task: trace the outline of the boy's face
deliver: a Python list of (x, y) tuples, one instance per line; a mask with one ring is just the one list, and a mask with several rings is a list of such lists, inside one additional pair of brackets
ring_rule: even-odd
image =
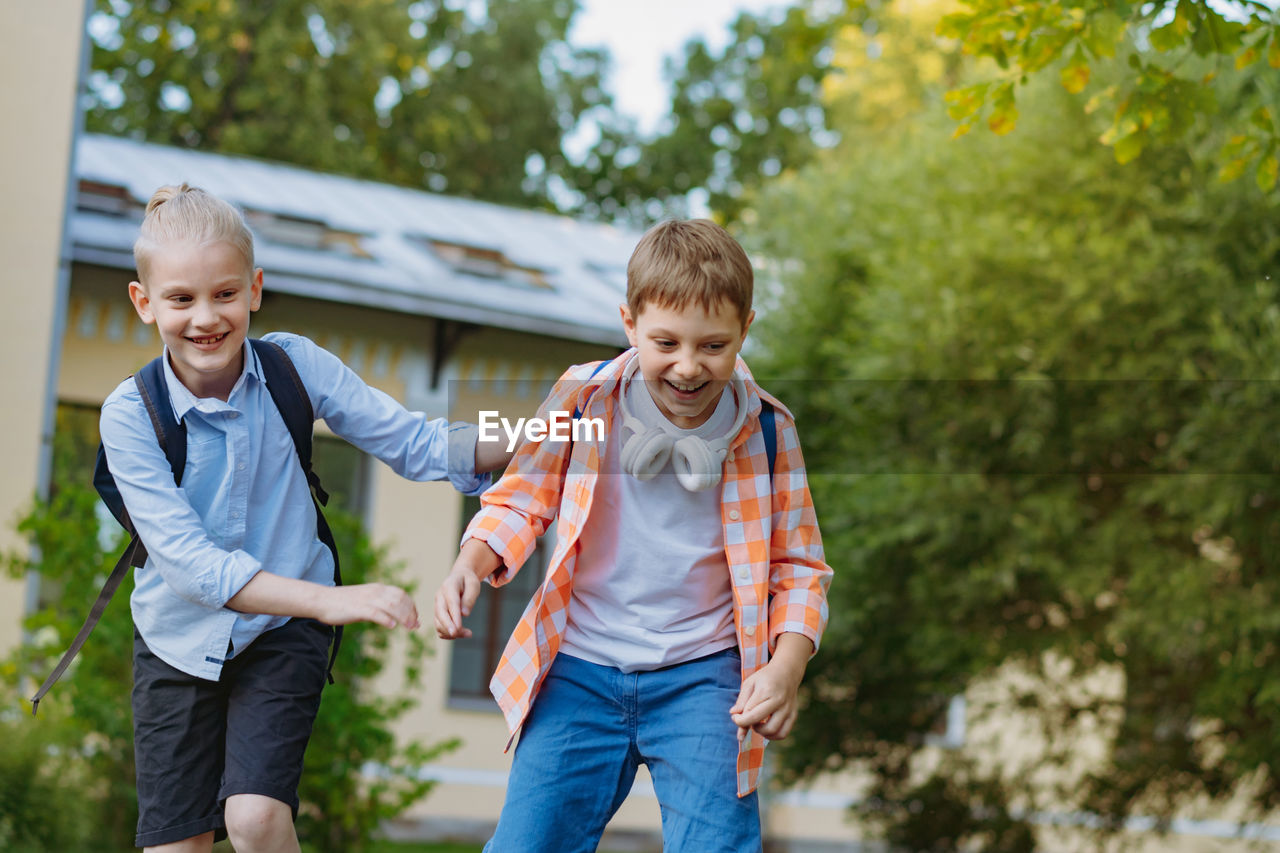
[(755, 314), (750, 311), (744, 323), (728, 302), (721, 301), (711, 313), (695, 303), (678, 309), (649, 303), (633, 316), (627, 305), (620, 308), (628, 340), (638, 351), (640, 370), (650, 394), (661, 411), (676, 426), (687, 429), (699, 426), (710, 418), (725, 386), (732, 376), (738, 355)]
[(230, 244), (221, 242), (212, 244), (176, 243), (159, 247), (151, 257), (147, 285), (134, 281), (129, 286), (130, 297), (143, 323), (155, 324), (167, 348), (174, 373), (195, 396), (226, 399), (243, 369), (243, 350), (251, 312), (260, 308), (263, 271), (249, 268), (240, 253)]

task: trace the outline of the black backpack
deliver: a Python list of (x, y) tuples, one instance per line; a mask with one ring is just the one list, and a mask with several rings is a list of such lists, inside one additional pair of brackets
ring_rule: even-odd
[[(294, 365), (280, 345), (252, 338), (249, 344), (258, 357), (270, 394), (288, 429), (312, 494), (319, 538), (333, 554), (335, 583), (341, 585), (338, 554), (331, 531), (320, 508), (329, 499), (312, 467), (312, 434), (315, 417), (309, 398)], [(98, 449), (93, 482), (103, 501), (131, 538), (105, 583), (76, 637), (31, 701), (34, 715), (42, 698), (65, 671), (94, 628), (130, 566), (140, 568), (146, 564), (147, 552), (134, 527), (109, 468), (102, 445)], [(148, 363), (133, 378), (148, 412), (159, 444), (169, 462), (176, 483), (180, 486), (185, 468), (187, 446), (185, 425), (175, 419), (164, 375), (162, 355)], [(332, 671), (342, 637), (342, 627), (336, 625), (327, 673), (328, 683), (333, 683)]]

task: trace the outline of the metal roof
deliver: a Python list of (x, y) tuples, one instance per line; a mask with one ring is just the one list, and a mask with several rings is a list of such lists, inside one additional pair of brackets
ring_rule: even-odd
[[(184, 182), (201, 187), (245, 209), (255, 230), (255, 250), (269, 290), (583, 341), (626, 347), (617, 308), (625, 299), (625, 265), (640, 235), (611, 226), (303, 169), (292, 165), (157, 145), (119, 137), (83, 133), (78, 142), (74, 169), (81, 186), (80, 201), (69, 222), (74, 260), (133, 270), (132, 248), (143, 207), (158, 186)], [(316, 238), (337, 237), (332, 248), (288, 239), (289, 230)]]

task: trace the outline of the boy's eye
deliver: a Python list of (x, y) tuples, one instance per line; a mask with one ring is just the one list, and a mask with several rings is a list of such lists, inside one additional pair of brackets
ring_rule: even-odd
[(175, 295), (170, 297), (170, 301), (180, 304), (184, 304), (188, 303), (192, 301), (191, 297), (187, 295)]
[(723, 343), (710, 343), (705, 345), (707, 350), (711, 352), (719, 352), (723, 350), (725, 346)]
[(225, 290), (219, 293), (218, 298), (225, 299), (233, 298), (237, 295), (237, 291), (233, 289), (228, 289), (230, 290)]

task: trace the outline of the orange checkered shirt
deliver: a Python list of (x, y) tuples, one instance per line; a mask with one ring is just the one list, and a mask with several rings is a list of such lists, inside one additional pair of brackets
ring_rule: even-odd
[[(793, 632), (809, 637), (816, 649), (828, 618), (826, 592), (833, 571), (827, 566), (792, 414), (755, 384), (741, 359), (736, 366), (748, 384), (748, 419), (731, 444), (725, 467), (721, 508), (725, 550), (732, 583), (736, 631), (744, 679), (765, 665), (780, 633)], [(507, 644), (490, 686), (514, 739), (559, 648), (565, 630), (581, 533), (590, 510), (606, 440), (524, 442), (503, 477), (481, 496), (482, 506), (462, 537), (484, 540), (502, 559), (502, 566), (489, 579), (496, 587), (508, 582), (533, 551), (537, 539), (555, 520), (557, 538), (544, 581), (528, 605)], [(538, 412), (546, 420), (554, 412), (580, 412), (583, 418), (603, 418), (607, 427), (614, 425), (622, 369), (635, 350), (629, 350), (592, 375), (600, 363), (573, 366), (560, 378)], [(757, 786), (767, 740), (750, 730), (741, 743), (737, 764), (737, 794), (744, 797)], [(774, 405), (778, 446), (772, 482), (759, 417), (762, 397)]]

